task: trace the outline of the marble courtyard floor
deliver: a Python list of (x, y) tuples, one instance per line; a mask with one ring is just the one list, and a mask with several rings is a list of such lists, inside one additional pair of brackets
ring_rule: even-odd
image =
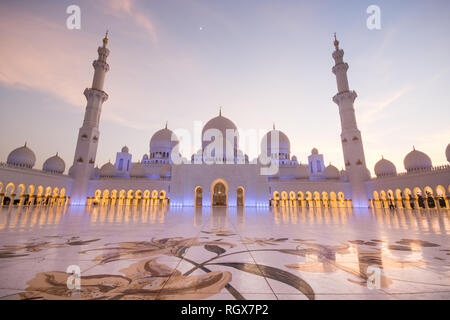
[[(283, 208), (276, 209), (128, 207), (94, 207), (89, 209), (65, 207), (21, 207), (0, 209), (0, 299), (299, 299), (450, 299), (450, 210), (374, 210)], [(73, 276), (66, 272), (69, 267), (81, 270), (81, 287), (70, 289), (66, 283), (73, 284)]]

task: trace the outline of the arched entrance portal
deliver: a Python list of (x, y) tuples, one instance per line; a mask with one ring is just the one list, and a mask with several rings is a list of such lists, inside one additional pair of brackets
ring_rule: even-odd
[(202, 206), (202, 202), (203, 192), (201, 187), (197, 187), (195, 190), (195, 206), (199, 206), (200, 207)]
[(213, 184), (212, 191), (212, 206), (227, 206), (228, 204), (228, 190), (226, 185), (224, 181), (220, 180)]
[(243, 188), (241, 187), (240, 186), (237, 190), (237, 206), (239, 207), (243, 207), (244, 205), (244, 197), (245, 193)]

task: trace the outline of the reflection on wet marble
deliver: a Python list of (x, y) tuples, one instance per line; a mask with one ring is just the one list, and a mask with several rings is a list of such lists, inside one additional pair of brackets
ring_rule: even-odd
[[(197, 208), (139, 207), (112, 207), (73, 208), (63, 207), (0, 207), (0, 299), (299, 299), (450, 299), (450, 271), (449, 210), (390, 210), (380, 209), (358, 210), (342, 208)], [(68, 266), (76, 266), (81, 271), (80, 288), (73, 287), (74, 275), (67, 273)]]

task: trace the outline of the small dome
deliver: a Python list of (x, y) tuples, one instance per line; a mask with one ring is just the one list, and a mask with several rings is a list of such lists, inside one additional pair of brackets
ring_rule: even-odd
[(377, 162), (374, 168), (375, 174), (378, 177), (389, 176), (398, 174), (395, 165), (390, 161), (383, 158), (381, 160)]
[(301, 179), (309, 179), (310, 174), (309, 173), (308, 167), (305, 165), (304, 165), (301, 164), (296, 167), (296, 178)]
[(298, 162), (298, 160), (296, 156), (294, 156), (290, 159), (294, 162)]
[(27, 147), (26, 142), (25, 145), (14, 150), (9, 154), (7, 160), (7, 164), (20, 167), (33, 168), (36, 161), (36, 157), (34, 153), (31, 149)]
[(448, 162), (450, 162), (450, 145), (449, 143), (446, 149), (446, 157)]
[(319, 154), (319, 152), (317, 148), (313, 148), (311, 152), (311, 154), (315, 155)]
[(146, 177), (147, 175), (146, 169), (144, 165), (141, 163), (134, 163), (131, 168), (130, 171), (130, 177), (139, 178)]
[(116, 169), (114, 165), (109, 162), (107, 163), (101, 167), (100, 172), (100, 177), (115, 177), (116, 175)]
[(129, 153), (129, 148), (126, 146), (124, 146), (121, 150), (122, 153)]
[(160, 169), (160, 177), (163, 178), (169, 178), (171, 175), (171, 166), (168, 164), (164, 164)]
[(422, 152), (417, 150), (414, 148), (404, 159), (404, 164), (405, 168), (408, 172), (413, 171), (420, 170), (424, 170), (431, 169), (432, 167), (432, 162), (429, 156)]
[[(281, 131), (274, 129), (267, 133), (263, 138), (261, 142), (261, 151), (267, 150), (267, 155), (269, 156), (273, 153), (277, 154), (280, 153), (289, 155), (290, 153), (290, 141), (286, 134), (285, 134)], [(279, 143), (279, 150), (273, 150), (272, 152), (272, 138), (276, 138), (278, 135)]]
[(338, 169), (334, 166), (330, 164), (329, 166), (325, 168), (324, 173), (324, 177), (327, 179), (339, 179), (340, 177), (340, 173)]
[(97, 165), (96, 167), (92, 169), (92, 172), (91, 177), (94, 178), (100, 178), (101, 174), (101, 170)]
[(58, 156), (58, 154), (56, 154), (56, 155), (46, 160), (43, 166), (43, 171), (57, 173), (62, 174), (65, 170), (65, 163), (63, 159)]

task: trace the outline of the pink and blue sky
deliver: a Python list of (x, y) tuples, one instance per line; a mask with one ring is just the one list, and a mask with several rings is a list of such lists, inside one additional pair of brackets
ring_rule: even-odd
[[(414, 146), (430, 155), (434, 165), (446, 164), (445, 149), (450, 140), (450, 58), (450, 1), (404, 1), (350, 0), (346, 1), (230, 0), (152, 0), (47, 1), (2, 0), (0, 4), (0, 161), (5, 161), (9, 152), (27, 141), (37, 156), (37, 169), (49, 157), (59, 152), (69, 168), (73, 160), (78, 130), (82, 123), (85, 106), (84, 89), (91, 85), (93, 73), (92, 62), (106, 30), (110, 31), (110, 71), (107, 75), (105, 90), (111, 97), (103, 106), (100, 142), (97, 159), (99, 165), (115, 158), (115, 153), (127, 144), (136, 162), (147, 152), (151, 135), (169, 122), (169, 128), (193, 129), (193, 121), (207, 121), (218, 114), (219, 106), (223, 106), (223, 114), (243, 129), (270, 129), (273, 123), (290, 137), (293, 153), (304, 163), (313, 146), (324, 154), (326, 162), (343, 168), (338, 107), (331, 101), (336, 92), (335, 78), (332, 72), (332, 35), (336, 31), (349, 66), (350, 87), (359, 94), (355, 106), (359, 127), (362, 132), (368, 166), (370, 171), (382, 155), (396, 164), (398, 171), (403, 171), (403, 158)], [(382, 30), (367, 30), (367, 7), (373, 3), (381, 8)], [(81, 30), (68, 30), (66, 8), (73, 3), (81, 7)]]

